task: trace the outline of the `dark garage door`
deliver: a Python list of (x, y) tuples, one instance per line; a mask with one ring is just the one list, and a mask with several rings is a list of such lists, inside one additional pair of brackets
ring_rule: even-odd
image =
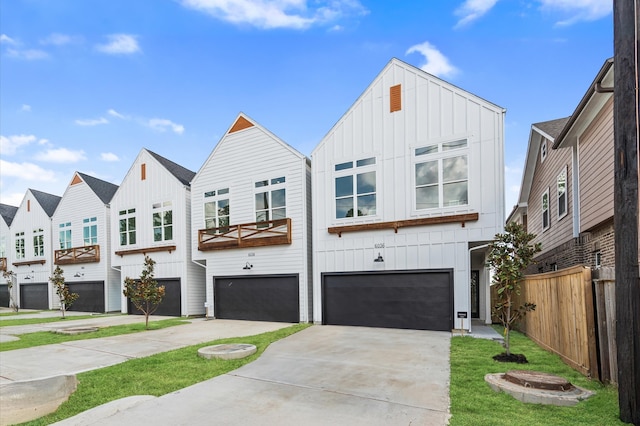
[(5, 285), (0, 285), (0, 307), (9, 307), (10, 299), (8, 291), (8, 285), (4, 284)]
[(431, 270), (427, 271), (402, 271), (323, 274), (323, 324), (344, 325), (427, 330), (449, 331), (452, 329), (452, 298), (453, 276), (452, 270)]
[(214, 278), (215, 317), (223, 319), (233, 319), (298, 323), (300, 318), (299, 307), (299, 292), (298, 275), (270, 275), (268, 276), (254, 276), (248, 277), (242, 276)]
[[(154, 313), (154, 315), (165, 316), (174, 316), (178, 317), (181, 316), (181, 294), (180, 281), (179, 277), (174, 279), (156, 279), (158, 285), (165, 285), (165, 295), (160, 305)], [(128, 303), (128, 311), (130, 314), (141, 315), (143, 313), (137, 309), (129, 298)]]
[(71, 293), (77, 293), (79, 296), (73, 304), (67, 310), (86, 312), (94, 312), (101, 313), (105, 312), (104, 281), (99, 281), (97, 282), (82, 282), (66, 283)]
[(48, 294), (48, 283), (35, 283), (33, 284), (20, 284), (20, 308), (25, 309), (49, 309)]

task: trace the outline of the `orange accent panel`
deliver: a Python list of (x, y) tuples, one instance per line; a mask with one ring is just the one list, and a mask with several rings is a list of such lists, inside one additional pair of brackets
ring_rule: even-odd
[(254, 126), (255, 125), (243, 117), (239, 117), (232, 127), (229, 131), (228, 133), (232, 133), (238, 131), (248, 128), (249, 128)]
[(79, 184), (83, 182), (81, 178), (76, 174), (73, 179), (70, 185), (74, 185)]
[(27, 211), (30, 212), (30, 200), (27, 200)]
[(141, 180), (146, 180), (146, 163), (142, 163), (144, 164), (141, 164)]
[(396, 85), (391, 87), (390, 88), (390, 112), (400, 111), (402, 107), (401, 98), (401, 85)]

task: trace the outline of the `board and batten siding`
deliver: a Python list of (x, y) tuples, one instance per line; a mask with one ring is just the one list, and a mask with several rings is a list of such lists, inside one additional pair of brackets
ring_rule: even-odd
[[(82, 220), (96, 217), (96, 222), (88, 225), (97, 225), (97, 243), (100, 248), (100, 262), (61, 265), (66, 283), (103, 281), (105, 290), (105, 311), (120, 311), (120, 295), (119, 272), (111, 268), (110, 219), (110, 210), (84, 181), (79, 182), (68, 186), (52, 218), (52, 236), (54, 252), (60, 248), (59, 241), (60, 224), (71, 223), (71, 248), (84, 247), (84, 239), (83, 230), (85, 225)], [(59, 308), (60, 304), (58, 298), (54, 297), (53, 309)], [(74, 277), (75, 274), (82, 274), (82, 277)]]
[[(206, 264), (206, 293), (209, 306), (214, 307), (213, 278), (221, 276), (243, 276), (281, 274), (297, 274), (299, 278), (300, 322), (310, 321), (308, 248), (311, 243), (308, 229), (310, 218), (308, 168), (306, 157), (297, 152), (256, 123), (251, 121), (252, 126), (228, 132), (215, 148), (192, 182), (192, 248), (194, 260)], [(256, 223), (255, 208), (255, 182), (285, 176), (286, 216), (291, 219), (291, 245), (283, 245), (204, 251), (198, 251), (198, 230), (205, 228), (204, 213), (204, 193), (229, 187), (230, 225)], [(254, 266), (249, 270), (243, 269), (247, 262)], [(242, 120), (248, 120), (241, 114)], [(210, 309), (210, 315), (216, 314)]]
[[(149, 253), (150, 257), (156, 262), (154, 272), (155, 278), (181, 278), (181, 311), (183, 316), (204, 314), (204, 297), (198, 297), (204, 292), (189, 287), (204, 287), (204, 273), (191, 265), (190, 237), (187, 218), (190, 217), (190, 188), (184, 185), (151, 155), (144, 148), (139, 154), (113, 198), (111, 203), (112, 215), (112, 262), (114, 267), (121, 270), (121, 286), (126, 277), (139, 278), (144, 266), (144, 254), (136, 254), (120, 256), (114, 253), (121, 250), (131, 250), (175, 245), (175, 250)], [(171, 201), (173, 220), (173, 240), (153, 242), (152, 205), (160, 202)], [(119, 229), (119, 211), (136, 208), (136, 245), (120, 246)], [(122, 311), (126, 313), (127, 307), (126, 298), (121, 294)], [(146, 175), (142, 178), (142, 164)]]
[(606, 104), (586, 130), (579, 138), (579, 160), (580, 170), (579, 174), (580, 188), (580, 231), (585, 232), (614, 216), (614, 165), (613, 96)]
[[(504, 227), (504, 180), (503, 175), (504, 109), (397, 60), (392, 60), (312, 152), (313, 171), (314, 289), (314, 322), (322, 322), (321, 277), (322, 272), (342, 272), (446, 268), (454, 270), (454, 311), (470, 311), (470, 297), (469, 242), (489, 242)], [(467, 139), (468, 175), (468, 205), (418, 211), (415, 206), (414, 153), (416, 148), (459, 139)], [(375, 215), (341, 219), (335, 219), (334, 164), (375, 157), (377, 211)], [(463, 228), (460, 223), (413, 227), (385, 230), (350, 232), (339, 235), (327, 233), (328, 227), (454, 215), (478, 212), (480, 220), (465, 223)], [(390, 87), (401, 86), (401, 110), (390, 113)], [(380, 252), (385, 262), (373, 262)], [(468, 328), (470, 323), (467, 319), (463, 327)]]

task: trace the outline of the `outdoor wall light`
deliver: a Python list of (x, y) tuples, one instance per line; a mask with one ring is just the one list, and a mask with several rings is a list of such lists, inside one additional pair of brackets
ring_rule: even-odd
[(247, 262), (243, 268), (241, 269), (245, 270), (249, 270), (252, 269), (253, 265), (248, 262)]
[(29, 275), (26, 275), (24, 278), (24, 280), (30, 280), (33, 278)]
[(84, 273), (80, 273), (76, 272), (74, 275), (74, 277), (78, 278), (84, 276)]
[(374, 262), (384, 262), (384, 260), (380, 253), (379, 252), (377, 258), (374, 259)]

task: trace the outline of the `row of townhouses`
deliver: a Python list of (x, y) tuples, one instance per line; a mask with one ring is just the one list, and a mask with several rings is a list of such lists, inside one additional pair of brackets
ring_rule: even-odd
[[(240, 112), (196, 173), (143, 147), (119, 186), (76, 171), (62, 197), (29, 189), (19, 207), (1, 206), (0, 243), (3, 269), (15, 272), (15, 297), (21, 308), (55, 309), (60, 305), (48, 280), (55, 266), (60, 264), (70, 290), (81, 295), (71, 309), (82, 311), (136, 313), (122, 292), (125, 277), (138, 278), (146, 255), (156, 260), (155, 279), (166, 287), (166, 297), (156, 314), (239, 319), (443, 330), (470, 329), (472, 317), (490, 323), (490, 275), (485, 263), (489, 243), (504, 226), (504, 109), (397, 59), (392, 59), (318, 144), (309, 159), (248, 116)], [(0, 303), (8, 305), (6, 286), (0, 289)]]

